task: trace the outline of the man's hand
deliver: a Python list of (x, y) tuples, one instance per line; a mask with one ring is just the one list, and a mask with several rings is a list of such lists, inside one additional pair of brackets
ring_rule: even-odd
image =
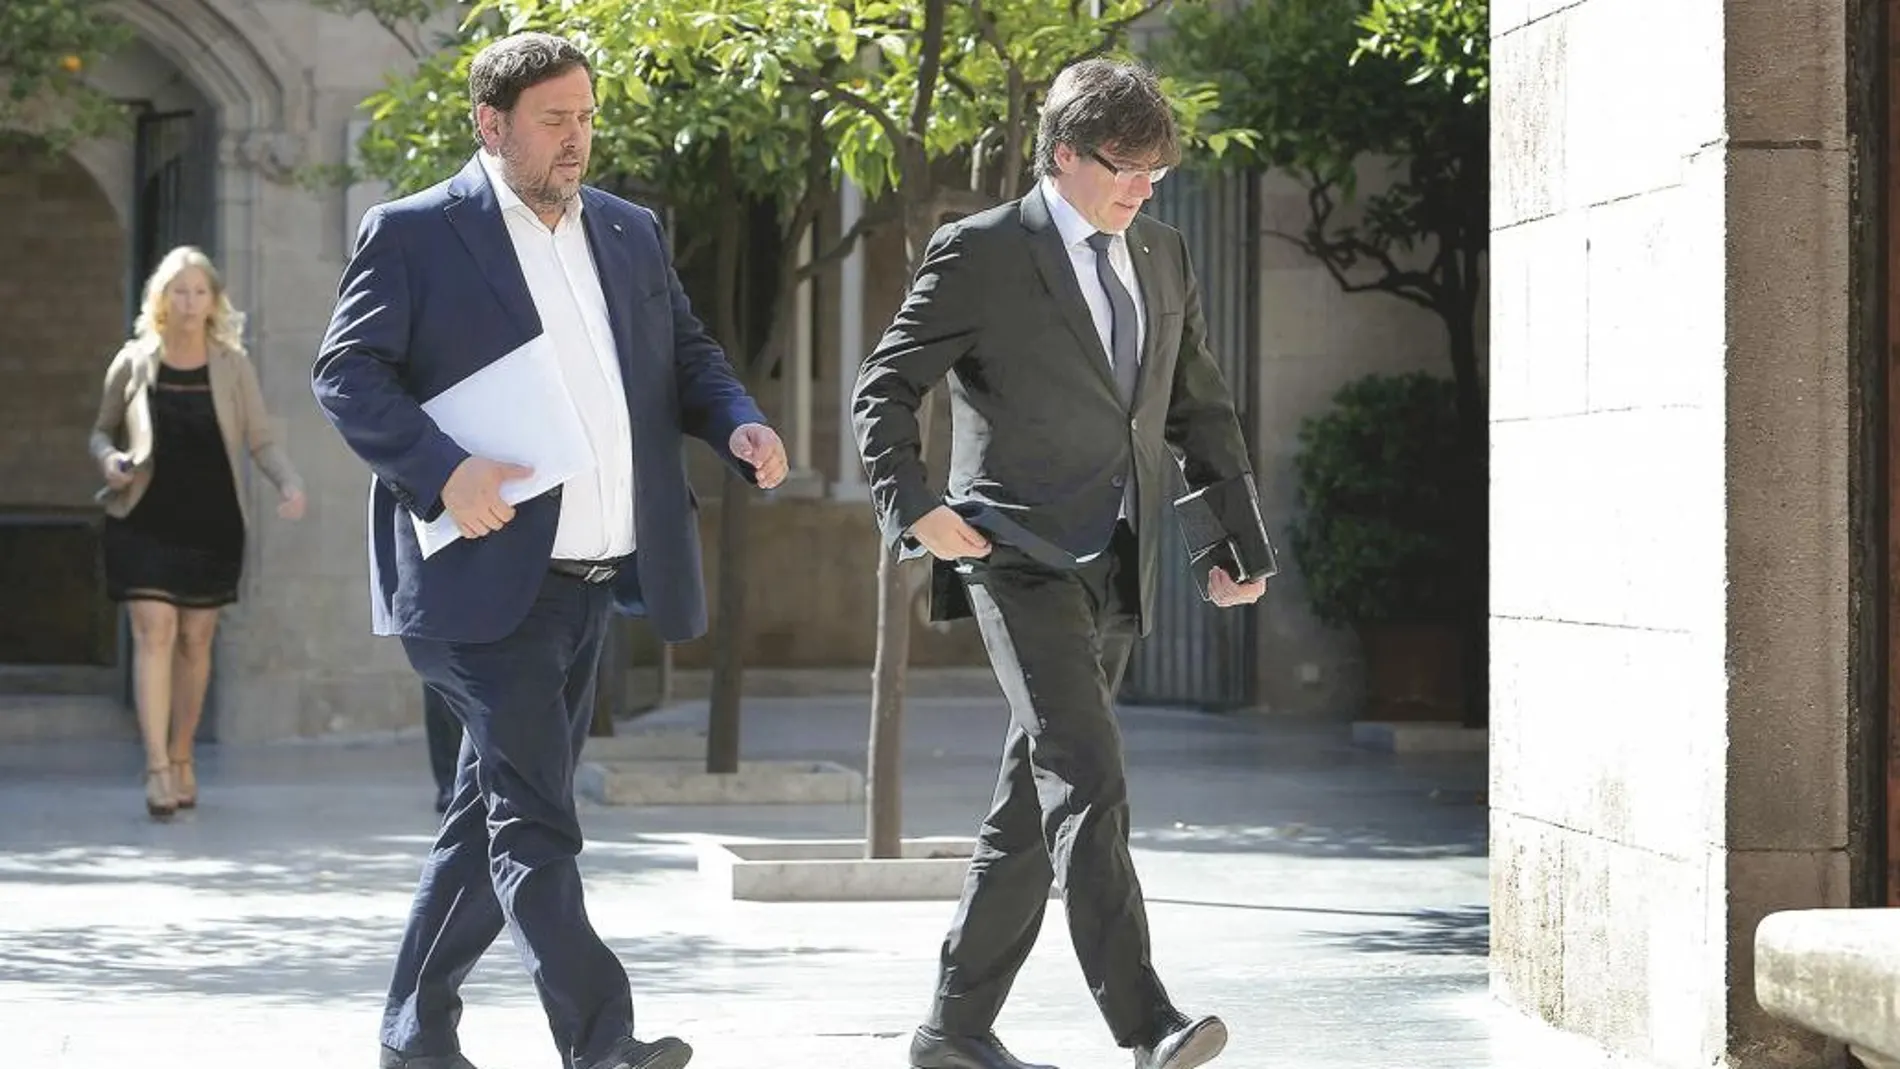
[(103, 479), (112, 490), (122, 490), (131, 484), (133, 467), (129, 458), (123, 453), (114, 451), (103, 457), (100, 462)]
[(531, 477), (532, 468), (470, 456), (455, 469), (441, 491), (441, 501), (464, 537), (477, 538), (500, 529), (513, 519), (516, 510), (500, 497), (502, 483)]
[(292, 521), (299, 521), (305, 513), (307, 504), (305, 494), (300, 490), (295, 488), (283, 493), (277, 511), (281, 518)]
[(988, 556), (991, 550), (990, 542), (949, 506), (939, 506), (914, 523), (908, 533), (925, 547), (936, 558), (947, 561)]
[(763, 489), (771, 489), (782, 483), (789, 471), (789, 464), (785, 448), (780, 438), (770, 427), (756, 423), (747, 423), (736, 428), (730, 437), (729, 446), (732, 455), (753, 467), (758, 486)]
[(1265, 577), (1246, 584), (1239, 584), (1220, 567), (1215, 567), (1210, 571), (1208, 589), (1210, 600), (1217, 606), (1225, 608), (1254, 603), (1264, 594), (1267, 588), (1267, 581)]

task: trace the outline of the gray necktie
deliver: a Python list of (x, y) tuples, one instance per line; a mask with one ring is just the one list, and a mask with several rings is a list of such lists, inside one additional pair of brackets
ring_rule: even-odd
[(1113, 235), (1098, 231), (1085, 240), (1095, 251), (1098, 278), (1109, 298), (1112, 311), (1111, 339), (1114, 376), (1124, 405), (1132, 405), (1138, 369), (1138, 324), (1135, 307), (1131, 296), (1112, 266), (1109, 252)]

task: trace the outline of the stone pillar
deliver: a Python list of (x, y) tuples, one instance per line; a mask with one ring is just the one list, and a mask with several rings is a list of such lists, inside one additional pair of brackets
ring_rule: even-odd
[(1509, 1006), (1653, 1065), (1762, 1067), (1819, 1064), (1819, 1041), (1765, 1018), (1751, 993), (1753, 932), (1772, 909), (1848, 905), (1849, 621), (1848, 154), (1843, 0), (1789, 0), (1785, 3), (1503, 0), (1493, 5), (1492, 388), (1492, 987)]
[[(261, 471), (249, 470), (243, 488), (253, 520), (241, 603), (226, 614), (216, 655), (215, 715), (218, 739), (239, 742), (330, 734), (374, 733), (421, 724), (421, 690), (396, 641), (371, 637), (365, 540), (369, 473), (322, 418), (308, 386), (311, 364), (332, 310), (353, 224), (343, 213), (363, 207), (342, 189), (304, 184), (298, 172), (311, 165), (343, 163), (351, 149), (351, 123), (363, 98), (408, 59), (398, 42), (369, 20), (347, 20), (309, 5), (233, 3), (227, 9), (231, 24), (199, 27), (200, 36), (237, 32), (242, 42), (209, 53), (244, 75), (243, 90), (219, 102), (223, 122), (219, 206), (221, 252), (234, 297), (250, 317), (250, 343), (265, 402), (308, 490), (308, 514), (296, 524), (277, 517), (278, 492)], [(310, 41), (329, 42), (310, 52)]]

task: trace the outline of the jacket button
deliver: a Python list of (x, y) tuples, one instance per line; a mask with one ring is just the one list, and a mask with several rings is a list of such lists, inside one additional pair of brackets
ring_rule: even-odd
[(1117, 488), (1121, 488), (1125, 486), (1126, 482), (1126, 476), (1122, 475), (1117, 475), (1111, 479), (1112, 485)]

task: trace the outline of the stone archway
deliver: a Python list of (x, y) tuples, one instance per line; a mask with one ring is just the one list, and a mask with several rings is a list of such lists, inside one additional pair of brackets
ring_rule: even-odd
[[(119, 0), (115, 10), (137, 33), (137, 43), (93, 73), (102, 91), (133, 104), (145, 117), (123, 136), (89, 142), (58, 158), (26, 151), (0, 161), (0, 197), (25, 209), (0, 215), (0, 247), (19, 251), (0, 266), (0, 362), (8, 387), (0, 396), (0, 583), (10, 594), (0, 631), (0, 691), (113, 692), (120, 637), (97, 575), (92, 495), (99, 482), (85, 450), (105, 362), (125, 336), (133, 293), (153, 242), (188, 240), (211, 247), (240, 306), (256, 293), (261, 258), (254, 254), (260, 182), (285, 179), (302, 155), (307, 90), (296, 76), (301, 67), (277, 51), (277, 35), (250, 6), (215, 0)], [(203, 178), (191, 232), (153, 224), (150, 170), (139, 162), (151, 150), (151, 118), (189, 114), (197, 131), (189, 149)]]
[[(212, 245), (235, 301), (242, 307), (257, 306), (259, 259), (255, 256), (259, 182), (266, 179), (284, 181), (303, 158), (309, 113), (308, 89), (294, 74), (301, 67), (277, 49), (277, 36), (249, 6), (210, 0), (121, 0), (118, 10), (145, 43), (166, 57), (208, 101), (215, 114), (216, 128), (211, 148), (216, 172), (212, 211)], [(264, 322), (253, 313), (252, 330), (261, 330)]]

